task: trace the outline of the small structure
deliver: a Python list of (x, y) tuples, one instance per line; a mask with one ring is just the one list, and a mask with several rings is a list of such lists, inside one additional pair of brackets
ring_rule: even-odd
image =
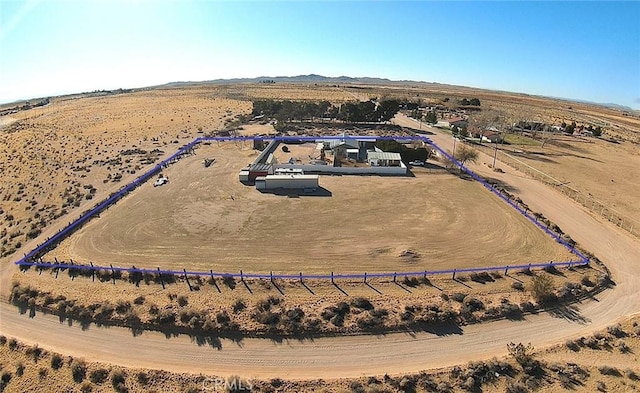
[(400, 153), (389, 152), (377, 151), (372, 151), (368, 153), (367, 159), (370, 166), (396, 167), (401, 166), (401, 157)]
[(306, 190), (311, 190), (315, 191), (319, 186), (319, 175), (288, 174), (279, 174), (275, 175), (260, 176), (255, 179), (255, 183), (256, 189), (261, 190), (291, 189)]
[(496, 143), (500, 143), (504, 141), (504, 137), (501, 132), (497, 132), (497, 130), (488, 129), (483, 132), (481, 136), (481, 140), (484, 142)]
[(455, 117), (457, 118), (453, 118), (445, 120), (438, 121), (437, 126), (440, 127), (449, 128), (455, 126), (461, 128), (462, 128), (468, 125), (468, 121), (466, 119), (459, 117)]

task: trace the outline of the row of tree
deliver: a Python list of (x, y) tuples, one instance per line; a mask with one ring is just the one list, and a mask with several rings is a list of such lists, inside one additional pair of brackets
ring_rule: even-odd
[(477, 98), (472, 98), (470, 99), (464, 98), (457, 103), (462, 106), (480, 106), (481, 104), (479, 99)]
[(340, 120), (348, 122), (385, 122), (391, 120), (399, 110), (400, 104), (397, 100), (385, 100), (378, 102), (371, 101), (357, 102), (348, 102), (336, 107), (327, 101), (314, 102), (308, 101), (294, 101), (286, 100), (278, 101), (277, 100), (257, 100), (253, 102), (253, 116), (263, 115), (267, 117), (274, 118), (279, 121), (304, 120), (311, 120), (321, 118), (327, 118)]

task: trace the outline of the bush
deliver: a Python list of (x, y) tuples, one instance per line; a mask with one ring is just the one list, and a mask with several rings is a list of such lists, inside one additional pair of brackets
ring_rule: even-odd
[(184, 307), (188, 304), (188, 301), (186, 297), (182, 295), (180, 296), (178, 296), (177, 301), (179, 306)]
[(356, 308), (358, 308), (364, 310), (370, 310), (374, 309), (374, 307), (371, 302), (367, 299), (363, 297), (356, 297), (350, 301), (350, 305)]
[(621, 376), (621, 374), (619, 370), (615, 367), (607, 366), (608, 365), (598, 366), (598, 370), (601, 374), (605, 375), (614, 376)]
[(18, 344), (16, 340), (17, 339), (12, 338), (10, 340), (9, 338), (8, 345), (9, 349), (14, 350), (17, 348)]
[(4, 346), (6, 344), (7, 340), (6, 336), (2, 335), (0, 335), (0, 345)]
[(83, 393), (89, 393), (93, 391), (93, 386), (89, 381), (85, 381), (81, 386), (80, 391)]
[(136, 379), (139, 384), (143, 386), (146, 386), (149, 381), (149, 377), (147, 373), (142, 371), (136, 374)]
[(128, 390), (125, 383), (126, 381), (126, 373), (122, 370), (113, 370), (111, 373), (110, 378), (112, 386), (116, 392), (121, 393), (127, 392)]
[(451, 299), (457, 302), (462, 303), (467, 295), (463, 293), (456, 292), (451, 295)]
[(620, 324), (618, 324), (607, 327), (607, 332), (611, 335), (617, 338), (621, 338), (626, 336), (627, 335), (622, 328)]
[(76, 383), (80, 383), (81, 382), (85, 379), (87, 370), (87, 367), (85, 362), (81, 360), (74, 359), (71, 364), (71, 370), (73, 379)]
[(103, 368), (99, 368), (91, 372), (89, 376), (90, 381), (96, 384), (100, 384), (104, 382), (108, 378), (109, 372), (109, 370)]
[(524, 291), (524, 285), (522, 282), (518, 281), (514, 281), (511, 285), (511, 288), (520, 291)]
[(57, 370), (62, 367), (63, 363), (63, 359), (61, 355), (54, 353), (51, 358), (51, 368), (55, 370)]
[(629, 368), (625, 369), (625, 374), (627, 377), (628, 378), (634, 381), (640, 381), (640, 376), (633, 370)]
[(3, 371), (0, 377), (0, 387), (4, 387), (5, 386), (9, 383), (12, 378), (12, 374), (8, 371)]
[(543, 274), (535, 276), (532, 280), (530, 291), (532, 295), (537, 302), (542, 305), (549, 305), (557, 300), (556, 296), (554, 292), (553, 282), (550, 276)]
[(22, 376), (24, 373), (25, 367), (23, 363), (22, 362), (18, 362), (16, 365), (16, 375), (18, 376)]
[(234, 313), (238, 313), (245, 309), (246, 307), (246, 305), (243, 299), (237, 299), (234, 303), (232, 307)]
[(33, 359), (36, 364), (42, 354), (43, 350), (36, 345), (32, 347), (27, 347), (25, 354)]

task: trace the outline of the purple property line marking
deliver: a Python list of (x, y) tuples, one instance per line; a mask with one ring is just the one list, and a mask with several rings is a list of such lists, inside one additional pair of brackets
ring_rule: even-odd
[[(178, 151), (159, 163), (91, 209), (83, 213), (80, 217), (25, 255), (15, 263), (21, 266), (34, 266), (63, 269), (67, 268), (76, 269), (105, 270), (147, 273), (156, 273), (172, 275), (186, 275), (248, 278), (315, 279), (363, 278), (409, 276), (417, 276), (500, 270), (508, 269), (539, 268), (550, 266), (568, 266), (589, 264), (589, 259), (539, 222), (519, 206), (501, 193), (495, 188), (466, 167), (428, 138), (422, 135), (406, 136), (355, 136), (334, 135), (318, 137), (305, 136), (295, 137), (257, 137), (251, 136), (229, 137), (199, 137), (182, 147)], [(484, 186), (526, 217), (530, 221), (579, 258), (579, 261), (555, 262), (520, 265), (453, 269), (437, 271), (368, 273), (358, 274), (324, 274), (312, 275), (241, 273), (215, 273), (209, 272), (161, 270), (117, 267), (91, 266), (67, 264), (32, 262), (39, 258), (91, 218), (115, 203), (121, 198), (145, 182), (164, 168), (188, 153), (198, 144), (205, 141), (249, 141), (256, 140), (301, 141), (356, 139), (363, 140), (421, 140), (437, 150), (454, 163), (462, 170)]]

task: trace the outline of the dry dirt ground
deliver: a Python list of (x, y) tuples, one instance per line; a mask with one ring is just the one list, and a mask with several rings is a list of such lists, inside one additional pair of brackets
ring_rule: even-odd
[[(320, 184), (329, 196), (301, 196), (296, 198), (260, 192), (238, 182), (238, 170), (253, 160), (256, 154), (249, 143), (229, 143), (203, 145), (195, 155), (180, 161), (163, 172), (170, 180), (166, 186), (154, 187), (150, 182), (110, 208), (66, 240), (46, 257), (100, 265), (135, 266), (176, 270), (230, 272), (323, 273), (417, 271), (520, 264), (570, 260), (574, 256), (478, 183), (461, 179), (454, 175), (427, 173), (416, 170), (415, 177), (339, 176), (320, 176)], [(214, 157), (217, 161), (206, 169), (202, 163), (203, 157)], [(400, 256), (405, 249), (416, 253), (409, 257)]]
[[(15, 314), (15, 308), (2, 303), (0, 332), (68, 354), (133, 366), (176, 368), (176, 355), (184, 364), (179, 371), (209, 371), (213, 368), (229, 373), (256, 368), (266, 359), (280, 359), (271, 370), (263, 371), (264, 375), (281, 375), (285, 367), (290, 378), (369, 374), (375, 369), (396, 373), (458, 363), (463, 359), (479, 359), (505, 353), (505, 340), (532, 341), (537, 346), (545, 346), (592, 332), (638, 311), (640, 286), (637, 279), (639, 252), (637, 241), (631, 240), (612, 225), (600, 221), (577, 207), (567, 198), (530, 181), (520, 174), (509, 171), (503, 177), (532, 208), (543, 213), (611, 267), (616, 288), (597, 297), (600, 302), (585, 302), (566, 316), (574, 319), (559, 319), (541, 315), (522, 323), (493, 323), (466, 329), (463, 334), (434, 337), (430, 335), (345, 338), (339, 342), (324, 339), (308, 348), (287, 342), (283, 346), (272, 343), (246, 341), (246, 350), (234, 354), (232, 342), (224, 342), (225, 357), (211, 355), (209, 347), (188, 351), (190, 340), (184, 337), (170, 340), (147, 333), (134, 340), (125, 329), (91, 329), (83, 332), (78, 326), (69, 328), (59, 325), (55, 317), (40, 316), (32, 320)], [(249, 88), (232, 86), (158, 90), (108, 97), (53, 101), (50, 106), (19, 113), (4, 121), (1, 135), (4, 148), (2, 161), (2, 214), (6, 252), (20, 240), (25, 248), (31, 247), (25, 236), (37, 212), (28, 206), (54, 205), (55, 214), (62, 213), (65, 188), (84, 190), (85, 180), (96, 187), (98, 199), (119, 187), (107, 175), (123, 174), (122, 182), (135, 176), (125, 171), (136, 170), (133, 162), (114, 163), (110, 170), (95, 164), (89, 172), (72, 168), (97, 160), (110, 161), (122, 150), (140, 146), (149, 151), (157, 147), (167, 153), (178, 135), (182, 144), (198, 134), (198, 125), (184, 127), (195, 113), (202, 113), (201, 123), (204, 131), (221, 126), (224, 121), (249, 110), (248, 103), (232, 99), (248, 97)], [(595, 117), (611, 124), (604, 129), (607, 137), (625, 138), (624, 146), (637, 139), (637, 120), (619, 112), (587, 105), (515, 95), (437, 86), (430, 89), (385, 89), (357, 90), (359, 98), (393, 93), (421, 97), (433, 95), (435, 99), (478, 96), (489, 106), (513, 114), (525, 108), (534, 108), (555, 119), (585, 121)], [(338, 101), (353, 98), (350, 89), (307, 87), (300, 93), (295, 86), (260, 87), (253, 89), (259, 97), (294, 98), (312, 94)], [(581, 350), (579, 354), (558, 350), (560, 359), (585, 359), (597, 364), (600, 355)], [(637, 386), (604, 376), (599, 376), (612, 391), (635, 391)], [(3, 261), (2, 293), (6, 293), (12, 270), (7, 257)], [(46, 217), (47, 225), (41, 236), (67, 220)], [(632, 147), (617, 151), (621, 159), (637, 157), (637, 150)], [(612, 180), (608, 173), (603, 178), (584, 176), (590, 186)], [(75, 197), (68, 210), (78, 212), (92, 204), (86, 200), (74, 208)], [(67, 105), (64, 113), (53, 115), (56, 105)], [(577, 390), (593, 392), (595, 384), (588, 384)], [(615, 187), (631, 184), (622, 176)], [(472, 168), (494, 175), (481, 164)], [(583, 162), (606, 161), (597, 155)], [(130, 347), (133, 351), (122, 356), (122, 346)], [(21, 200), (14, 201), (21, 187), (24, 183)], [(622, 366), (630, 360), (611, 359)], [(634, 195), (633, 189), (622, 188), (625, 194)], [(41, 166), (38, 157), (46, 157), (46, 165)], [(491, 162), (489, 157), (481, 156), (481, 163)], [(94, 135), (83, 135), (88, 129), (94, 129)], [(11, 239), (10, 231), (22, 232)], [(288, 357), (289, 345), (296, 356)], [(494, 331), (502, 332), (497, 343)], [(35, 205), (30, 200), (40, 192)], [(96, 172), (94, 180), (86, 178)], [(175, 355), (165, 358), (167, 351)]]

